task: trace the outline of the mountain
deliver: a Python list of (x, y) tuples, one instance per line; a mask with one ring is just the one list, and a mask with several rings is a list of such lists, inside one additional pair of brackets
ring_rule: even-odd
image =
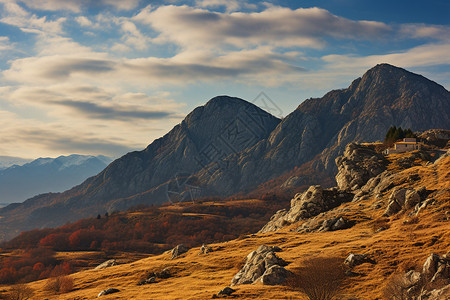
[(10, 167), (14, 165), (22, 165), (31, 161), (33, 160), (31, 159), (26, 159), (17, 157), (5, 156), (0, 156), (0, 170), (2, 170)]
[[(308, 99), (301, 103), (296, 110), (281, 120), (241, 99), (224, 96), (213, 98), (205, 105), (197, 108), (162, 138), (156, 140), (143, 150), (129, 153), (113, 162), (102, 172), (70, 190), (60, 194), (50, 194), (34, 197), (19, 205), (8, 206), (0, 210), (0, 227), (4, 236), (11, 236), (11, 232), (37, 227), (58, 225), (81, 217), (108, 211), (122, 210), (140, 204), (157, 204), (169, 201), (176, 202), (192, 199), (199, 196), (214, 195), (227, 196), (242, 192), (252, 191), (260, 184), (276, 178), (308, 162), (315, 171), (323, 172), (331, 179), (337, 171), (333, 161), (349, 142), (382, 140), (389, 127), (393, 125), (409, 128), (415, 131), (433, 128), (450, 129), (450, 93), (440, 85), (421, 76), (387, 64), (380, 64), (369, 70), (346, 89), (332, 91), (320, 98)], [(310, 178), (304, 178), (307, 184)]]
[[(161, 138), (156, 140), (143, 150), (129, 153), (113, 162), (95, 177), (90, 178), (80, 185), (61, 194), (47, 194), (34, 197), (21, 204), (8, 206), (0, 210), (0, 235), (0, 239), (12, 231), (17, 233), (24, 229), (46, 226), (54, 226), (89, 215), (122, 209), (142, 203), (155, 204), (167, 202), (173, 194), (173, 201), (179, 201), (178, 196), (184, 197), (184, 188), (196, 185), (195, 178), (190, 177), (210, 163), (220, 163), (224, 157), (251, 147), (268, 136), (278, 124), (280, 120), (250, 103), (241, 99), (225, 96), (220, 96), (212, 99), (204, 105), (193, 110), (182, 122)], [(182, 179), (185, 184), (178, 184)]]
[[(450, 129), (450, 93), (442, 86), (421, 76), (388, 64), (380, 64), (367, 71), (362, 77), (357, 79), (346, 89), (332, 91), (320, 98), (311, 98), (300, 104), (296, 110), (284, 118), (268, 138), (254, 147), (227, 159), (226, 164), (235, 166), (233, 168), (221, 169), (213, 178), (204, 173), (200, 175), (200, 180), (207, 186), (222, 194), (230, 194), (250, 189), (260, 183), (276, 177), (293, 168), (298, 167), (314, 159), (313, 166), (316, 171), (325, 171), (332, 178), (337, 171), (334, 161), (348, 143), (361, 141), (372, 142), (383, 139), (389, 127), (393, 125), (418, 131), (434, 128)], [(234, 184), (230, 186), (230, 179)], [(313, 184), (304, 178), (307, 183)]]
[(14, 165), (6, 169), (0, 170), (0, 202), (4, 203), (21, 202), (35, 195), (50, 192), (60, 192), (82, 182), (87, 178), (96, 174), (105, 168), (111, 162), (110, 158), (103, 156), (69, 155), (71, 156), (62, 156), (55, 158), (40, 158), (20, 166)]

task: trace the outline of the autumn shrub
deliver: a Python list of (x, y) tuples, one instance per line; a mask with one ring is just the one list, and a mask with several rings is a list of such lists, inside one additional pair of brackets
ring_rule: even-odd
[(297, 268), (293, 270), (292, 274), (288, 279), (286, 283), (288, 288), (302, 292), (309, 300), (329, 300), (336, 299), (340, 291), (342, 284), (346, 277), (342, 258), (334, 257), (314, 257), (303, 262), (303, 266)]
[(74, 284), (73, 280), (70, 276), (64, 275), (60, 275), (55, 277), (51, 277), (47, 282), (44, 288), (46, 290), (53, 293), (58, 294), (66, 293), (72, 291), (73, 289)]
[(51, 277), (47, 282), (44, 288), (46, 290), (57, 294), (66, 293), (72, 290), (74, 284), (72, 278), (67, 275), (71, 272), (70, 264), (64, 262), (64, 264), (56, 266), (52, 271), (50, 275)]
[(12, 286), (7, 296), (6, 295), (6, 299), (11, 300), (22, 300), (31, 299), (32, 296), (34, 292), (33, 289), (24, 284), (17, 284), (13, 286)]

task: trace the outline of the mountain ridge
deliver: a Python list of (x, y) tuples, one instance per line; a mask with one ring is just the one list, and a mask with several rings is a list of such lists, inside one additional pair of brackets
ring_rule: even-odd
[(87, 178), (94, 175), (106, 167), (112, 160), (105, 156), (82, 155), (74, 154), (67, 156), (61, 156), (54, 158), (45, 157), (36, 159), (22, 165), (14, 165), (6, 169), (0, 170), (0, 189), (2, 193), (0, 197), (0, 202), (8, 203), (21, 202), (34, 195), (50, 192), (61, 192), (83, 181)]

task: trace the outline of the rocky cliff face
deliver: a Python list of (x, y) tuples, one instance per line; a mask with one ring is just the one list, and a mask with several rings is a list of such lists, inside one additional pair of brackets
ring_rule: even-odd
[(267, 139), (237, 155), (227, 158), (227, 164), (235, 167), (220, 170), (211, 177), (205, 175), (201, 178), (206, 184), (223, 194), (230, 194), (253, 187), (257, 184), (276, 177), (291, 169), (314, 159), (314, 169), (325, 170), (333, 177), (336, 172), (335, 158), (343, 152), (346, 145), (352, 142), (373, 142), (383, 139), (390, 126), (394, 125), (418, 131), (434, 128), (450, 128), (450, 93), (443, 87), (421, 76), (387, 64), (380, 64), (365, 73), (362, 78), (356, 79), (347, 89), (331, 91), (321, 98), (309, 99), (305, 101), (293, 112), (283, 119)]

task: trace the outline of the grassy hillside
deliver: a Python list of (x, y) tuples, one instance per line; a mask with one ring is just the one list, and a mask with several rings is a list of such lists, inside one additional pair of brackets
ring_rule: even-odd
[[(293, 230), (299, 226), (302, 221), (275, 232), (263, 234), (249, 234), (227, 242), (211, 244), (212, 252), (199, 255), (200, 249), (197, 245), (180, 257), (172, 260), (168, 252), (129, 263), (125, 263), (102, 270), (85, 270), (70, 275), (74, 284), (72, 291), (58, 295), (45, 289), (48, 280), (37, 281), (27, 284), (34, 292), (32, 299), (94, 299), (100, 291), (109, 288), (117, 288), (119, 292), (102, 297), (102, 299), (209, 299), (227, 285), (242, 265), (245, 257), (260, 245), (278, 246), (283, 250), (277, 255), (290, 263), (286, 268), (292, 271), (306, 260), (313, 257), (339, 257), (343, 261), (349, 253), (367, 254), (377, 263), (360, 265), (353, 270), (356, 275), (345, 279), (341, 293), (343, 299), (382, 299), (382, 292), (391, 275), (422, 265), (430, 253), (443, 254), (450, 250), (450, 157), (445, 157), (437, 165), (415, 156), (414, 167), (405, 167), (405, 159), (411, 159), (412, 153), (392, 155), (388, 157), (390, 161), (389, 169), (398, 172), (394, 185), (417, 189), (424, 186), (429, 190), (440, 191), (431, 194), (435, 202), (417, 215), (412, 215), (410, 211), (402, 212), (391, 217), (382, 217), (388, 201), (389, 191), (375, 198), (346, 203), (319, 216), (325, 219), (340, 213), (356, 223), (352, 228), (330, 232), (299, 233)], [(284, 285), (271, 286), (255, 285), (238, 285), (233, 297), (249, 299), (302, 299), (302, 294)], [(138, 281), (146, 278), (150, 272), (160, 271), (171, 266), (172, 277), (147, 285), (137, 286)], [(3, 286), (4, 294), (12, 286)], [(380, 207), (376, 206), (380, 201), (384, 204)], [(379, 231), (382, 226), (385, 230)]]

